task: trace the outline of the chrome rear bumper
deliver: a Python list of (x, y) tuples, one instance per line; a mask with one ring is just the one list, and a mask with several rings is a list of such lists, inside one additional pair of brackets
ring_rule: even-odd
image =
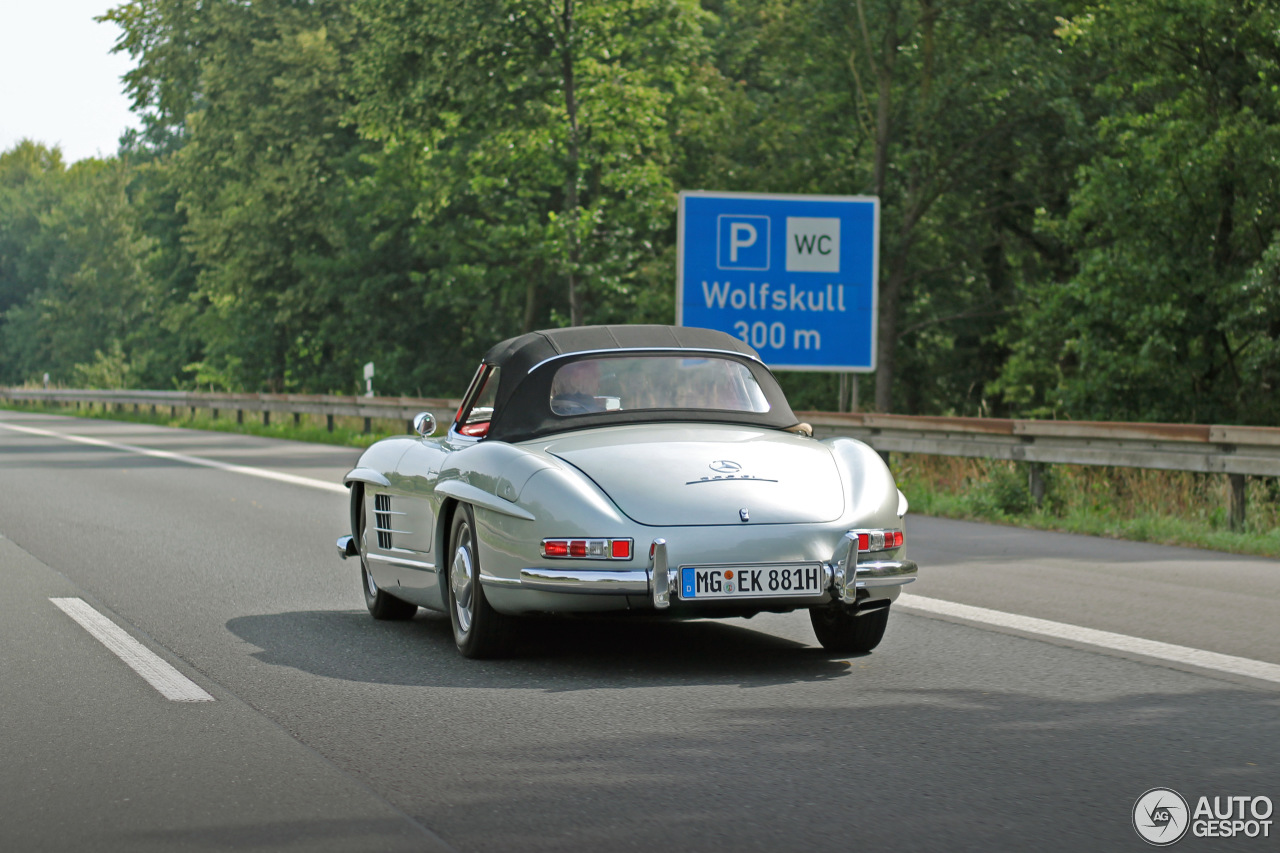
[[(480, 579), (485, 585), (500, 588), (587, 595), (628, 595), (649, 597), (655, 609), (664, 610), (670, 607), (675, 586), (675, 573), (669, 567), (666, 540), (658, 539), (653, 542), (653, 556), (646, 568), (614, 570), (538, 567), (521, 569), (519, 578), (506, 579), (482, 574)], [(899, 559), (870, 559), (871, 555), (858, 552), (856, 536), (844, 540), (832, 560), (823, 564), (828, 579), (827, 588), (833, 597), (850, 604), (858, 600), (858, 591), (904, 585), (917, 579), (918, 566), (914, 561)]]
[(542, 567), (521, 569), (519, 581), (508, 581), (482, 575), (481, 581), (490, 585), (554, 592), (585, 594), (611, 594), (648, 595), (650, 587), (649, 572), (644, 569), (609, 571), (577, 569), (554, 569)]

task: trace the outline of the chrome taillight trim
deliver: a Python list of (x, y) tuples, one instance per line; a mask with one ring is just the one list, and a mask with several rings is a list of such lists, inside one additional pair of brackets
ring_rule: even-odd
[[(540, 549), (542, 558), (549, 559), (619, 561), (630, 561), (635, 557), (634, 540), (626, 537), (612, 538), (590, 537), (551, 537), (542, 540)], [(549, 543), (563, 544), (567, 551), (563, 554), (548, 554), (547, 547)], [(627, 543), (627, 556), (613, 556), (614, 543)], [(571, 553), (574, 542), (585, 543), (587, 553), (575, 555)], [(604, 553), (591, 553), (593, 546), (600, 548)]]
[[(857, 545), (859, 553), (868, 553), (895, 550), (905, 546), (905, 532), (900, 528), (864, 528), (848, 530), (846, 536), (852, 538)], [(862, 536), (867, 536), (868, 547), (863, 548), (861, 541)], [(895, 541), (894, 536), (901, 537), (901, 541)]]

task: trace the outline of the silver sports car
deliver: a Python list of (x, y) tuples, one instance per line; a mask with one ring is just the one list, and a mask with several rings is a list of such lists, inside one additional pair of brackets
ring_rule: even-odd
[(751, 348), (727, 334), (698, 328), (638, 326), (581, 327), (535, 332), (498, 343), (484, 356), (446, 436), (433, 439), (436, 423), (429, 413), (414, 419), (418, 436), (391, 438), (372, 445), (344, 479), (351, 492), (351, 535), (337, 540), (341, 556), (359, 558), (366, 605), (376, 619), (409, 619), (419, 606), (449, 613), (457, 646), (468, 657), (497, 657), (512, 650), (522, 615), (635, 611), (674, 618), (734, 617), (807, 608), (817, 637), (825, 648), (843, 653), (870, 651), (883, 638), (891, 603), (918, 568), (903, 556), (906, 500), (877, 452), (850, 438), (814, 439), (807, 424), (798, 423), (774, 377)]

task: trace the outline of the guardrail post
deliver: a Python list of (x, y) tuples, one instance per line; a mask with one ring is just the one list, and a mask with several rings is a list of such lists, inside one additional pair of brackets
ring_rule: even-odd
[(1246, 521), (1247, 497), (1247, 477), (1242, 474), (1229, 474), (1230, 489), (1231, 493), (1229, 522), (1231, 530), (1239, 532), (1244, 529)]
[(364, 417), (363, 434), (367, 434), (371, 432), (371, 417)]
[(243, 409), (237, 409), (237, 425), (243, 425)]
[(1042, 507), (1045, 495), (1044, 464), (1032, 461), (1029, 465), (1028, 478), (1028, 489), (1034, 506), (1038, 509)]
[(264, 409), (262, 413), (262, 425), (265, 427), (270, 425), (270, 412)]
[(293, 424), (295, 428), (300, 427), (301, 413), (297, 412), (293, 412)]
[(327, 427), (327, 431), (330, 433), (334, 432), (335, 427), (333, 414), (326, 414)]

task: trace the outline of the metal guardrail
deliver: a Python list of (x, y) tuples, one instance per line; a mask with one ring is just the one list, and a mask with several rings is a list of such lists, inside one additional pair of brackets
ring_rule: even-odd
[(899, 452), (1009, 460), (1029, 463), (1029, 486), (1032, 497), (1038, 505), (1044, 497), (1043, 464), (1093, 465), (1228, 474), (1231, 493), (1230, 520), (1233, 529), (1243, 528), (1246, 515), (1246, 476), (1280, 476), (1280, 428), (1213, 425), (1057, 421), (804, 412), (797, 415), (812, 425), (817, 436), (845, 435), (858, 438), (882, 453)]
[(1039, 463), (1097, 465), (1262, 476), (1280, 476), (1280, 428), (1207, 425), (1057, 421), (802, 412), (797, 416), (813, 425), (818, 436), (846, 435), (861, 439), (879, 451), (977, 457)]
[(435, 398), (378, 397), (321, 395), (212, 393), (206, 392), (124, 390), (87, 390), (0, 388), (0, 399), (16, 402), (53, 403), (84, 405), (91, 410), (96, 406), (121, 410), (131, 406), (135, 412), (148, 407), (153, 414), (166, 407), (175, 415), (178, 409), (211, 410), (216, 418), (223, 412), (235, 412), (238, 423), (243, 421), (244, 411), (261, 413), (263, 424), (269, 424), (271, 413), (293, 414), (296, 422), (302, 414), (326, 415), (329, 431), (334, 430), (334, 416), (360, 417), (365, 420), (365, 432), (369, 431), (371, 418), (401, 419), (408, 424), (418, 412), (429, 411), (442, 423), (450, 423), (461, 401)]
[[(1097, 465), (1226, 474), (1231, 482), (1231, 517), (1233, 526), (1242, 526), (1245, 518), (1245, 476), (1280, 476), (1280, 428), (1218, 425), (1088, 422), (916, 416), (862, 413), (799, 412), (798, 417), (812, 425), (818, 437), (845, 435), (860, 439), (882, 453), (899, 452), (1009, 460), (1029, 463), (1029, 488), (1037, 502), (1044, 496), (1043, 464)], [(165, 391), (106, 391), (0, 388), (0, 399), (122, 408), (183, 408), (234, 411), (241, 422), (245, 411), (260, 412), (265, 424), (273, 413), (326, 415), (331, 430), (334, 416), (364, 417), (366, 432), (371, 418), (401, 419), (408, 425), (416, 413), (429, 410), (441, 424), (450, 423), (460, 401), (448, 399), (304, 395), (242, 394)]]

